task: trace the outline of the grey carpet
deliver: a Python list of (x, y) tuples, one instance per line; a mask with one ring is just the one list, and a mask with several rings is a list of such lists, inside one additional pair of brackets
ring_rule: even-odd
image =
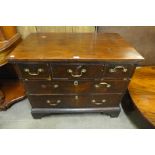
[(135, 112), (131, 112), (129, 116), (126, 114), (123, 109), (122, 109), (120, 114), (118, 118), (111, 118), (108, 116), (99, 114), (67, 114), (53, 115), (45, 117), (41, 119), (34, 119), (31, 115), (31, 107), (29, 101), (26, 99), (22, 101), (15, 104), (10, 108), (6, 111), (4, 111), (0, 112), (0, 128), (3, 129), (20, 129), (24, 128), (37, 129), (46, 129), (55, 128), (62, 129), (60, 128), (67, 129), (76, 129), (74, 128), (89, 129), (95, 128), (100, 129), (112, 129), (121, 128), (126, 129), (145, 128), (149, 128), (148, 124), (143, 122), (137, 115)]

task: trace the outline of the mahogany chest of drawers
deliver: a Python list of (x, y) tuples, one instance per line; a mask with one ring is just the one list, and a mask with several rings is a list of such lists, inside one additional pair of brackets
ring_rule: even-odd
[(104, 114), (108, 114), (113, 117), (117, 117), (120, 112), (120, 102), (128, 86), (128, 84), (137, 64), (144, 58), (118, 34), (108, 33), (38, 33), (29, 35), (11, 54), (8, 58), (10, 62), (15, 64), (19, 77), (24, 83), (28, 98), (32, 107), (31, 113), (34, 118), (41, 118), (42, 116), (54, 113), (66, 113), (99, 112)]

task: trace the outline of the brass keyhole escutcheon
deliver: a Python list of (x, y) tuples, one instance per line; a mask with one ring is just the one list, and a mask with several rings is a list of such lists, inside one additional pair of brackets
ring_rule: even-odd
[(74, 86), (78, 86), (78, 81), (74, 81)]

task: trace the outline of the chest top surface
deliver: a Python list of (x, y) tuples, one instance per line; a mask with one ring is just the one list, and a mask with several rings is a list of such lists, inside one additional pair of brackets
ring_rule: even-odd
[(88, 60), (95, 61), (140, 61), (144, 59), (141, 55), (118, 34), (114, 33), (31, 33), (25, 40), (21, 42), (17, 48), (9, 55), (8, 59), (10, 62), (19, 61), (61, 61), (65, 60), (70, 61), (74, 60), (81, 61), (90, 61)]

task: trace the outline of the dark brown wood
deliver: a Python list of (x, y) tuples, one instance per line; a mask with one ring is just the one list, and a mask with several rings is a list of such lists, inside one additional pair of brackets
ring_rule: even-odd
[(113, 94), (95, 95), (91, 94), (91, 96), (85, 95), (80, 95), (76, 94), (78, 95), (30, 95), (29, 97), (30, 103), (31, 101), (32, 108), (86, 108), (95, 107), (93, 108), (100, 107), (117, 107), (121, 100), (121, 94)]
[(24, 79), (48, 79), (50, 75), (50, 68), (49, 64), (45, 63), (31, 63), (29, 64), (22, 64), (18, 65), (19, 67), (20, 72), (21, 70), (21, 77)]
[(86, 80), (62, 81), (58, 80), (50, 81), (32, 81), (28, 80), (30, 81), (25, 81), (25, 86), (29, 94), (69, 94), (75, 94), (77, 93), (82, 94), (96, 93), (123, 93), (126, 89), (128, 85), (129, 80), (100, 80), (90, 81)]
[[(53, 64), (51, 65), (52, 73), (52, 78), (54, 79), (58, 79), (56, 78), (61, 79), (59, 78), (64, 79), (91, 79), (98, 78), (102, 77), (102, 76), (104, 72), (104, 64), (96, 64), (90, 63), (92, 64), (84, 63), (77, 63), (71, 64), (65, 63), (63, 64), (59, 64), (55, 65)], [(85, 70), (85, 72), (82, 71)]]
[(130, 78), (132, 75), (135, 68), (135, 66), (131, 64), (120, 64), (122, 63), (117, 64), (113, 63), (114, 64), (110, 64), (106, 65), (105, 69), (105, 73), (104, 74), (105, 78), (113, 78), (111, 79), (115, 78), (119, 79), (126, 78)]
[(12, 64), (8, 63), (6, 64), (1, 67), (0, 68), (0, 79), (18, 79), (18, 76), (15, 70), (15, 66)]
[(117, 107), (109, 107), (93, 108), (33, 108), (31, 112), (31, 113), (33, 117), (33, 118), (38, 119), (43, 118), (41, 117), (47, 116), (53, 114), (67, 114), (72, 113), (70, 114), (83, 113), (94, 113), (98, 112), (105, 115), (109, 115), (111, 117), (118, 117), (120, 113), (121, 109), (119, 106)]
[(87, 61), (126, 61), (124, 62), (129, 61), (133, 62), (143, 60), (143, 57), (130, 45), (119, 35), (115, 33), (44, 33), (32, 34), (27, 37), (11, 54), (8, 59), (10, 60), (8, 61), (57, 61), (59, 60), (74, 61), (74, 62), (79, 60), (82, 61), (86, 60)]
[(16, 68), (20, 79), (23, 80), (28, 96), (28, 98), (32, 106), (32, 114), (35, 119), (51, 113), (65, 113), (88, 112), (100, 112), (105, 114), (109, 114), (114, 117), (118, 116), (120, 112), (120, 103), (123, 95), (126, 90), (131, 77), (138, 62), (143, 60), (143, 57), (131, 46), (117, 34), (106, 34), (88, 33), (84, 34), (78, 33), (74, 34), (68, 33), (67, 34), (61, 33), (45, 33), (41, 34), (32, 34), (19, 45), (11, 54), (8, 59), (11, 63), (15, 63), (17, 67)]
[[(86, 79), (103, 78), (101, 77), (113, 79), (116, 78), (121, 78), (119, 79), (131, 77), (132, 73), (133, 73), (135, 66), (130, 64), (117, 63), (109, 64), (100, 63), (95, 64), (86, 62), (80, 63), (65, 63), (59, 62), (56, 64), (44, 63), (30, 62), (32, 63), (18, 64), (19, 69), (17, 69), (21, 71), (21, 77), (24, 79), (48, 79), (49, 77), (53, 79)], [(84, 72), (82, 71), (85, 70)], [(124, 71), (125, 69), (125, 73)]]

